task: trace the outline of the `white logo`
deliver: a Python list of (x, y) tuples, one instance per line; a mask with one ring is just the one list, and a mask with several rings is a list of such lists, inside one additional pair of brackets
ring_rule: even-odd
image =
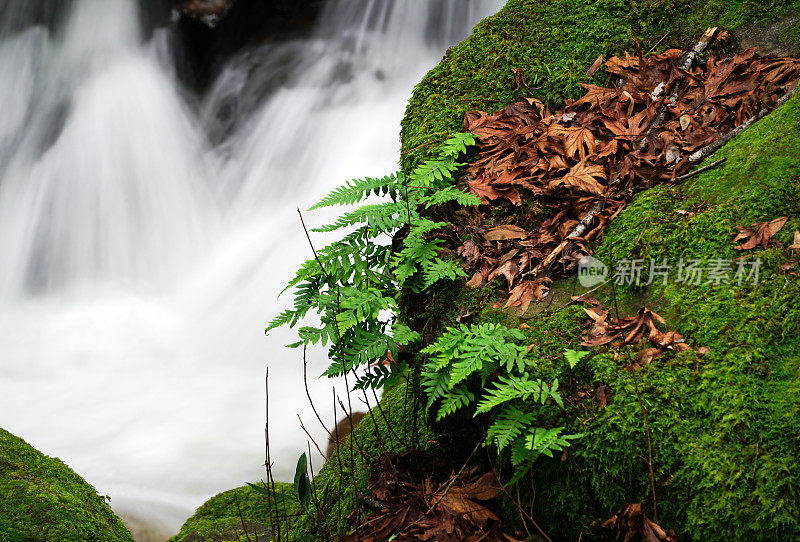
[(601, 261), (590, 256), (585, 256), (579, 260), (578, 273), (578, 280), (583, 287), (588, 288), (598, 285), (605, 281), (609, 273), (608, 267)]

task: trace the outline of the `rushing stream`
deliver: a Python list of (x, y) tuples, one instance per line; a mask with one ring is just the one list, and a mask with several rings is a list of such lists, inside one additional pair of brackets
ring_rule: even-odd
[[(144, 40), (136, 0), (78, 0), (68, 3), (40, 0), (52, 22), (47, 27), (25, 23), (31, 0), (2, 0), (0, 7), (0, 348), (0, 425), (49, 455), (59, 456), (111, 500), (116, 511), (171, 532), (208, 496), (263, 476), (264, 370), (269, 365), (272, 454), (278, 479), (288, 479), (307, 439), (299, 428), (298, 413), (317, 438), (323, 438), (305, 398), (299, 352), (283, 349), (291, 333), (262, 334), (265, 324), (290, 298), (276, 298), (294, 268), (310, 255), (296, 212), (351, 176), (381, 176), (397, 168), (399, 123), (414, 84), (440, 57), (446, 47), (464, 37), (475, 23), (502, 4), (497, 0), (329, 0), (311, 38), (261, 47), (232, 59), (200, 102), (181, 89), (171, 64), (169, 31), (163, 29)], [(323, 351), (310, 352), (310, 386), (331, 424), (330, 382), (316, 379), (325, 363)], [(327, 217), (315, 212), (308, 219), (317, 224)]]

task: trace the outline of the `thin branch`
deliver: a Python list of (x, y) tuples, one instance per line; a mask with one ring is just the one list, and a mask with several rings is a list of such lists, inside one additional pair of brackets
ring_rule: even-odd
[(305, 391), (310, 404), (315, 415), (321, 425), (328, 435), (330, 436), (331, 434), (318, 412), (315, 406), (309, 391), (307, 380), (307, 346), (304, 342), (303, 349), (303, 379)]
[[(323, 514), (324, 506), (320, 505), (316, 492), (312, 487), (311, 494), (317, 513), (317, 532), (321, 531), (322, 525), (320, 518), (324, 520), (326, 528), (328, 532), (328, 538), (329, 542), (334, 542), (334, 537), (327, 520), (327, 516)], [(311, 478), (315, 478), (312, 459), (311, 458), (311, 453), (310, 444), (307, 443), (309, 453), (308, 458), (308, 462)]]
[(712, 163), (680, 176), (676, 177), (673, 181), (677, 183), (685, 181), (693, 177), (711, 169), (725, 162), (728, 158), (724, 157)]
[(653, 45), (645, 54), (645, 57), (655, 51), (657, 47), (661, 44), (666, 37), (669, 36), (670, 32), (667, 32), (657, 41), (655, 45)]
[[(234, 492), (235, 501), (238, 513), (242, 526), (243, 531), (248, 542), (251, 542), (250, 538), (245, 525), (245, 522), (240, 505), (238, 495), (238, 490), (235, 489)], [(256, 538), (255, 542), (258, 542), (258, 535), (257, 530), (254, 533)]]
[[(765, 108), (739, 126), (735, 128), (707, 146), (700, 149), (689, 156), (689, 163), (695, 163), (700, 162), (718, 150), (728, 142), (737, 136), (752, 125), (752, 124), (766, 116), (771, 110)], [(795, 93), (797, 85), (791, 90), (776, 102), (776, 108), (787, 102)]]
[(615, 278), (619, 273), (617, 272), (610, 277), (602, 283), (595, 287), (583, 293), (578, 296), (576, 296), (567, 303), (561, 307), (552, 312), (551, 314), (556, 314), (561, 311), (590, 294), (594, 292), (607, 284)]
[(268, 502), (270, 509), (270, 516), (274, 504), (275, 516), (273, 529), (273, 533), (276, 537), (276, 541), (281, 542), (280, 512), (278, 507), (277, 496), (275, 489), (275, 482), (272, 473), (272, 467), (270, 455), (269, 424), (269, 369), (267, 366), (265, 377), (265, 390), (266, 394), (265, 409), (265, 466), (267, 474), (267, 482), (269, 485), (269, 491), (271, 496), (268, 496)]
[(314, 444), (319, 453), (325, 460), (329, 459), (322, 452), (318, 444), (315, 439), (311, 436), (309, 432), (304, 425), (302, 419), (298, 413), (297, 415), (301, 428), (308, 437)]

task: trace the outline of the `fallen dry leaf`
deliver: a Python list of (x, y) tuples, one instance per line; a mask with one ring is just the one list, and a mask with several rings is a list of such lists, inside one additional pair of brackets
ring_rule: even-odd
[(513, 239), (523, 239), (528, 236), (528, 232), (520, 227), (512, 225), (504, 225), (492, 228), (483, 237), (488, 241), (497, 241)]
[(589, 78), (595, 75), (603, 63), (604, 58), (602, 54), (600, 54), (591, 66), (586, 73), (586, 77)]
[(745, 242), (735, 247), (736, 250), (749, 250), (754, 248), (759, 245), (766, 249), (769, 245), (777, 245), (778, 243), (773, 238), (776, 233), (782, 228), (788, 219), (788, 217), (783, 217), (767, 222), (753, 224), (751, 228), (740, 228), (740, 233), (735, 237), (734, 241), (746, 240)]
[(606, 175), (605, 170), (602, 165), (581, 162), (572, 167), (568, 173), (562, 178), (551, 181), (549, 185), (551, 189), (562, 187), (575, 189), (576, 191), (596, 195), (602, 195), (605, 189), (596, 179), (606, 179)]

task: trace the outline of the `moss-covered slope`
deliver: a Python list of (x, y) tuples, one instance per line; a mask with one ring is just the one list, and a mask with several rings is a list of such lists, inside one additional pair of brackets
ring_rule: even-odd
[(0, 539), (4, 542), (47, 542), (116, 541), (132, 542), (132, 537), (120, 520), (116, 517), (104, 499), (97, 495), (96, 490), (58, 459), (47, 457), (22, 440), (0, 428)]

